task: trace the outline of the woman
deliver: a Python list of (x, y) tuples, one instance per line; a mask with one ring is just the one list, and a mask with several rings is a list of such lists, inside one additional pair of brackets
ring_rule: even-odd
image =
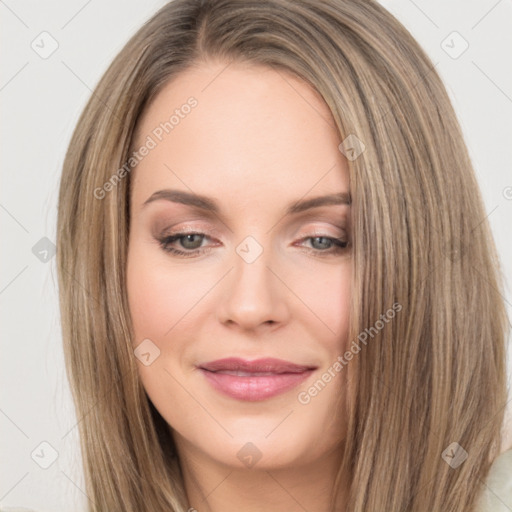
[(445, 90), (429, 59), (400, 23), (375, 2), (350, 0), (311, 1), (175, 0), (161, 9), (125, 46), (101, 80), (77, 125), (64, 164), (59, 202), (58, 263), (64, 343), (79, 424), (91, 510), (156, 511), (302, 510), (329, 511), (450, 511), (489, 510), (487, 486), (511, 468), (510, 453), (503, 455), (501, 427), (507, 397), (505, 363), (506, 319), (497, 257), (467, 150)]

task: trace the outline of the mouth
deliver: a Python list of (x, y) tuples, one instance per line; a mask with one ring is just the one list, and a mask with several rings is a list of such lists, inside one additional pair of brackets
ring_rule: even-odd
[(249, 361), (238, 358), (228, 358), (201, 364), (198, 368), (204, 375), (208, 383), (217, 391), (232, 398), (247, 401), (261, 401), (293, 389), (309, 377), (317, 368), (316, 366), (296, 364), (288, 361), (270, 358)]

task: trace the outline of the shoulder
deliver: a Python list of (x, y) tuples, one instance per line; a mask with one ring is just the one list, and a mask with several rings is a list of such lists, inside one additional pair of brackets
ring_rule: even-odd
[(479, 506), (476, 512), (510, 512), (512, 509), (512, 449), (509, 449), (498, 456), (494, 461), (492, 465), (486, 481), (483, 493), (479, 502)]

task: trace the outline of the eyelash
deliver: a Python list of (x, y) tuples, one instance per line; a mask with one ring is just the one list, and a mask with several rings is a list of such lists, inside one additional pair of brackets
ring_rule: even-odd
[[(193, 250), (183, 251), (172, 247), (169, 245), (187, 236), (202, 236), (203, 240), (210, 237), (204, 233), (196, 232), (183, 232), (167, 236), (158, 239), (159, 244), (164, 251), (178, 257), (188, 258), (191, 257), (196, 257), (209, 252), (211, 248), (198, 248)], [(345, 252), (351, 243), (344, 239), (320, 235), (311, 236), (302, 238), (301, 241), (309, 240), (317, 238), (328, 240), (333, 244), (328, 250), (320, 250), (312, 248), (305, 248), (307, 253), (314, 253), (319, 256), (326, 256)]]

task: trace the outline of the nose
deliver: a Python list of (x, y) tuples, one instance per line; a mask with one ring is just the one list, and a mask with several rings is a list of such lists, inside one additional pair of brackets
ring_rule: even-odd
[(276, 277), (277, 272), (272, 266), (269, 255), (266, 250), (254, 261), (248, 262), (236, 253), (234, 257), (234, 268), (226, 277), (217, 308), (217, 320), (229, 327), (237, 327), (242, 330), (251, 331), (274, 328), (287, 322), (290, 315), (289, 305), (286, 297), (285, 276)]

